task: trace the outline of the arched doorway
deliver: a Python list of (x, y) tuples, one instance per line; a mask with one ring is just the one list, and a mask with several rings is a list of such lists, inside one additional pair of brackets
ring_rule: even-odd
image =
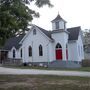
[(62, 46), (58, 43), (57, 42), (56, 49), (56, 60), (62, 60)]

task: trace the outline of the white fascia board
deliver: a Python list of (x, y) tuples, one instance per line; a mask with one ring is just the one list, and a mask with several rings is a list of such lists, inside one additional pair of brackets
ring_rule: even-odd
[(19, 43), (19, 44), (23, 44), (22, 43), (29, 34), (33, 29), (33, 26), (26, 34)]
[(54, 41), (52, 40), (46, 35), (37, 27), (35, 25), (36, 29), (38, 29), (39, 32), (50, 41)]

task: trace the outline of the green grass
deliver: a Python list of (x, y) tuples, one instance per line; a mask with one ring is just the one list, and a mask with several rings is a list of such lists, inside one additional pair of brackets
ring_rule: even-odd
[(42, 75), (0, 75), (0, 90), (90, 90), (90, 78), (88, 77), (78, 77), (62, 76), (58, 76)]
[(59, 70), (72, 71), (85, 71), (90, 72), (90, 67), (84, 67), (72, 69), (70, 68), (71, 69), (67, 68), (56, 68), (58, 69), (52, 68), (41, 67), (33, 66), (21, 66), (23, 65), (19, 66), (12, 66), (8, 65), (10, 66), (3, 66), (6, 67), (11, 68), (24, 69), (35, 69), (48, 70)]

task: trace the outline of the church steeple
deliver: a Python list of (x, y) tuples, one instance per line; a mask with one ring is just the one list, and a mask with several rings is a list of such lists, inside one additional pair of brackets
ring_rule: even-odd
[(65, 30), (66, 28), (66, 21), (58, 14), (56, 18), (51, 21), (52, 23), (52, 29), (55, 30)]

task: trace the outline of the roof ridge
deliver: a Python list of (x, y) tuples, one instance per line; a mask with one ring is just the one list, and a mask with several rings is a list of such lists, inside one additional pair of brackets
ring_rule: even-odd
[(80, 26), (75, 26), (77, 27), (66, 28), (69, 29), (80, 28), (82, 27)]

